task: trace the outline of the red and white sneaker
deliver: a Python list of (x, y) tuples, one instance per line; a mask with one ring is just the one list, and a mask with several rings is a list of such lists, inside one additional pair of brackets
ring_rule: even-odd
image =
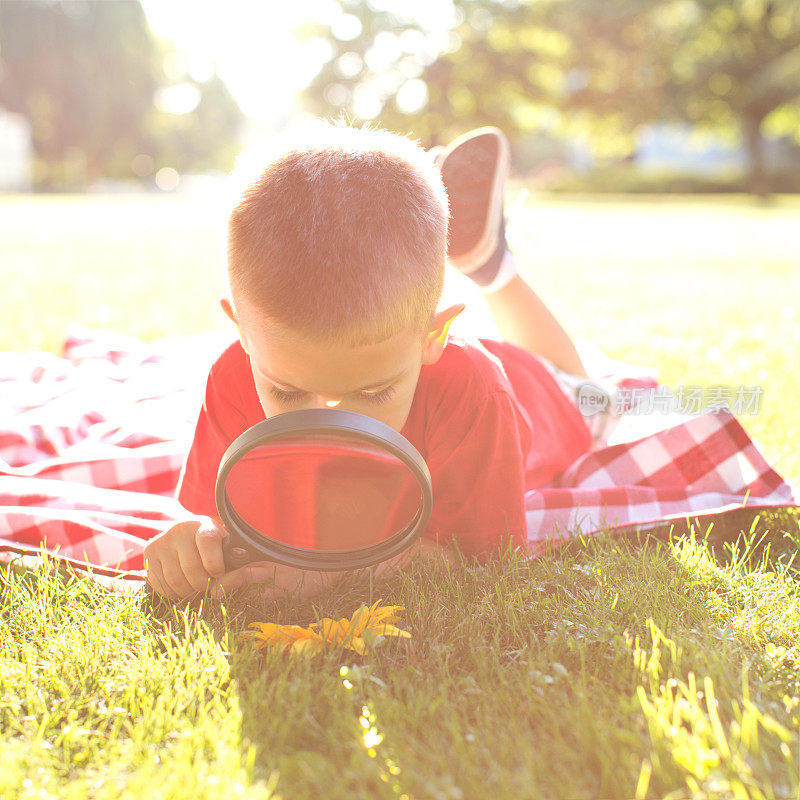
[[(450, 202), (450, 217), (448, 259), (453, 266), (469, 276), (492, 262), (497, 261), (496, 272), (506, 250), (504, 234), (504, 188), (510, 160), (508, 140), (500, 130), (494, 127), (484, 127), (472, 131), (457, 138), (441, 152), (434, 155), (439, 165)], [(493, 276), (475, 275), (476, 283), (487, 286)]]

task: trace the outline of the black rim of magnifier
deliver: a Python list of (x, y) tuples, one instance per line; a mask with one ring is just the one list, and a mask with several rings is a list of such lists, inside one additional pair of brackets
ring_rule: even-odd
[[(353, 569), (372, 565), (398, 554), (424, 531), (431, 514), (433, 501), (430, 473), (422, 456), (408, 440), (386, 424), (365, 415), (343, 410), (321, 409), (305, 409), (280, 414), (255, 424), (234, 440), (223, 455), (216, 480), (215, 499), (218, 512), (229, 533), (240, 539), (243, 544), (275, 562), (294, 567), (323, 570)], [(313, 433), (330, 436), (335, 435), (376, 445), (400, 459), (416, 477), (422, 493), (422, 501), (415, 516), (407, 526), (382, 542), (353, 550), (313, 550), (279, 542), (266, 536), (244, 520), (234, 508), (227, 494), (226, 481), (230, 472), (239, 459), (254, 449), (276, 439)]]

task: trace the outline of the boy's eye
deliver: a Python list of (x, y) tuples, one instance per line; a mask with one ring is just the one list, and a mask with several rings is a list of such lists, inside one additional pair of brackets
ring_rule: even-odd
[(287, 405), (291, 405), (299, 402), (306, 396), (306, 392), (298, 391), (288, 392), (280, 389), (273, 385), (270, 388), (270, 393), (274, 399), (283, 404)]
[[(272, 397), (278, 402), (285, 405), (291, 405), (299, 403), (307, 396), (307, 392), (299, 391), (288, 392), (272, 385), (269, 390)], [(379, 404), (387, 402), (393, 395), (395, 390), (393, 386), (389, 386), (377, 392), (360, 392), (359, 397), (371, 403)]]
[(393, 385), (376, 392), (360, 392), (359, 396), (364, 398), (369, 402), (378, 404), (387, 402), (393, 395), (395, 391)]

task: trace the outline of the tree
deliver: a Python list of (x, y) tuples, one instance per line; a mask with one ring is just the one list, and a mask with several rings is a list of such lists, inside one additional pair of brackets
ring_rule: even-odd
[(50, 2), (42, 0), (0, 0), (0, 105), (25, 115), (31, 124), (35, 162), (35, 182), (38, 188), (80, 188), (102, 177), (133, 178), (133, 163), (138, 155), (148, 158), (155, 169), (165, 165), (183, 169), (214, 166), (224, 169), (232, 164), (232, 144), (242, 119), (241, 111), (217, 75), (202, 84), (186, 80), (186, 85), (197, 93), (196, 107), (178, 115), (155, 106), (156, 92), (169, 85), (162, 66), (170, 50), (152, 36), (139, 0)]
[[(354, 113), (353, 99), (362, 85), (381, 86), (381, 120), (397, 128), (414, 127), (428, 143), (476, 125), (497, 123), (512, 135), (544, 129), (559, 134), (586, 133), (599, 153), (621, 155), (632, 150), (637, 125), (658, 120), (682, 120), (719, 130), (738, 130), (748, 154), (750, 187), (757, 192), (764, 188), (763, 131), (800, 136), (800, 8), (797, 0), (505, 0), (454, 0), (455, 14), (447, 47), (434, 59), (421, 59), (415, 54), (402, 51), (384, 71), (395, 71), (404, 59), (417, 58), (428, 94), (425, 106), (405, 116), (397, 102), (398, 88), (371, 69), (342, 69), (358, 62), (347, 54), (365, 55), (390, 33), (397, 14), (375, 11), (375, 1), (351, 0), (342, 8), (362, 22), (357, 38), (343, 42), (330, 35), (334, 48), (331, 59), (305, 94), (308, 102), (318, 110), (338, 105)], [(403, 30), (413, 29), (413, 20), (404, 19)]]
[(440, 53), (420, 24), (403, 12), (401, 3), (383, 6), (358, 0), (342, 3), (343, 14), (332, 24), (309, 22), (295, 32), (312, 53), (316, 50), (328, 54), (319, 72), (300, 99), (306, 110), (333, 117), (341, 113), (363, 119), (373, 119), (379, 116), (382, 124), (396, 130), (406, 130), (413, 121), (415, 131), (427, 141), (436, 138), (433, 113), (426, 96), (416, 107), (416, 112), (426, 107), (425, 113), (414, 113), (414, 103), (404, 102), (403, 88), (426, 86), (420, 79), (425, 69)]
[(792, 134), (800, 142), (800, 4), (793, 0), (696, 0), (683, 12), (675, 2), (662, 17), (660, 26), (675, 43), (674, 55), (670, 61), (669, 89), (665, 111), (675, 117), (719, 127), (737, 126), (748, 155), (750, 189), (760, 194), (766, 190), (763, 154), (763, 136), (766, 126), (780, 134)]

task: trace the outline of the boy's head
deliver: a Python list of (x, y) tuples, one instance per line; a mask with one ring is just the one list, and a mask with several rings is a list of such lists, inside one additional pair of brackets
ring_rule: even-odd
[[(314, 139), (276, 151), (245, 189), (231, 215), (228, 228), (228, 272), (233, 304), (223, 300), (223, 307), (239, 327), (265, 414), (270, 415), (295, 408), (324, 406), (345, 408), (374, 416), (399, 429), (407, 417), (421, 365), (437, 361), (446, 340), (447, 327), (459, 308), (435, 313), (442, 292), (447, 244), (448, 202), (439, 171), (422, 148), (409, 139), (381, 130), (328, 124), (317, 129)], [(392, 396), (382, 390), (391, 383)]]

